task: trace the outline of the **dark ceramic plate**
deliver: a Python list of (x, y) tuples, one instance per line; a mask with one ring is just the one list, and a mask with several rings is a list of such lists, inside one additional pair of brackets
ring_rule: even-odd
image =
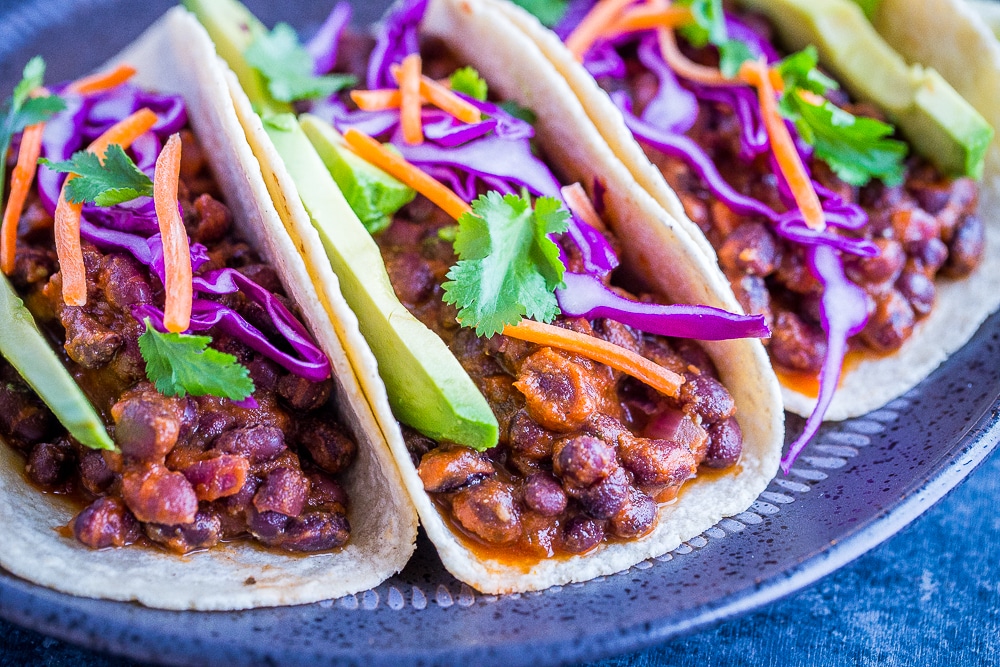
[[(538, 593), (500, 597), (480, 595), (446, 574), (429, 542), (421, 538), (415, 558), (402, 573), (369, 592), (311, 605), (233, 613), (162, 612), (129, 604), (80, 599), (43, 589), (0, 571), (0, 617), (80, 645), (148, 661), (173, 664), (317, 665), (338, 662), (390, 665), (406, 662), (526, 665), (587, 660), (634, 650), (750, 610), (805, 586), (890, 537), (960, 482), (997, 445), (1000, 379), (1000, 316), (993, 316), (969, 343), (923, 384), (881, 410), (858, 419), (825, 428), (797, 462), (790, 475), (777, 478), (747, 512), (724, 521), (665, 556), (642, 563), (618, 575)], [(0, 90), (10, 90), (26, 58), (41, 52), (50, 64), (50, 80), (72, 77), (95, 67), (130, 41), (169, 6), (169, 1), (85, 0), (45, 0), (0, 2)], [(267, 24), (288, 19), (307, 35), (329, 11), (329, 1), (296, 4), (294, 9), (263, 1), (248, 3)], [(357, 2), (356, 23), (377, 19), (384, 2)], [(803, 421), (789, 417), (789, 433), (797, 432)]]

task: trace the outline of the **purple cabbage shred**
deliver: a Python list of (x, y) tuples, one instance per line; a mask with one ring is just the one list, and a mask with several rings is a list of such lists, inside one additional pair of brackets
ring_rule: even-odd
[(310, 41), (304, 46), (314, 62), (313, 73), (318, 76), (323, 75), (334, 69), (338, 53), (340, 39), (351, 18), (352, 10), (351, 4), (347, 2), (339, 2), (334, 7), (330, 14)]

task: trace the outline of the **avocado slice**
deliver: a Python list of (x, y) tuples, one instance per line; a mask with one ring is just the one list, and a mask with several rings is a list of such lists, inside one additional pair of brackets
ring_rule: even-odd
[(910, 66), (875, 30), (858, 5), (850, 0), (740, 0), (745, 7), (765, 14), (777, 27), (784, 41), (790, 48), (800, 49), (812, 43), (817, 47), (821, 61), (856, 97), (879, 105), (898, 126), (917, 152), (926, 157), (945, 174), (981, 177), (987, 148), (995, 132), (987, 121), (936, 72), (917, 65)]
[(285, 114), (264, 120), (264, 126), (291, 175), (303, 204), (319, 234), (348, 304), (358, 316), (361, 331), (372, 348), (396, 418), (436, 441), (459, 443), (480, 450), (495, 446), (498, 440), (498, 423), (488, 403), (443, 341), (408, 312), (395, 296), (377, 245), (353, 212), (314, 148), (293, 115)]
[(32, 316), (5, 277), (0, 277), (0, 312), (5, 313), (0, 319), (0, 354), (11, 363), (21, 376), (51, 410), (70, 435), (87, 447), (94, 449), (114, 450), (115, 446), (98, 414), (37, 327)]
[(292, 112), (291, 104), (275, 100), (268, 91), (267, 83), (261, 74), (247, 63), (243, 54), (257, 34), (266, 32), (266, 28), (239, 0), (183, 0), (183, 6), (193, 13), (209, 34), (219, 55), (233, 71), (258, 113), (271, 114)]
[(348, 148), (341, 135), (329, 124), (310, 114), (305, 114), (299, 117), (300, 125), (353, 210), (369, 232), (374, 235), (389, 226), (393, 214), (416, 197), (414, 190), (386, 172), (359, 157)]

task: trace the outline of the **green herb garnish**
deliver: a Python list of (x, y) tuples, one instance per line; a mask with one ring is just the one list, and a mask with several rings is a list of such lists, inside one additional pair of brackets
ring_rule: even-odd
[(472, 203), (472, 212), (460, 216), (454, 247), (460, 261), (447, 274), (448, 282), (444, 283), (444, 301), (459, 307), (459, 318), (463, 326), (475, 328), (478, 336), (491, 336), (502, 331), (505, 325), (518, 323), (523, 316), (549, 323), (559, 312), (554, 290), (561, 285), (565, 267), (560, 259), (558, 246), (548, 238), (549, 234), (563, 232), (568, 228), (569, 214), (558, 199), (547, 197), (538, 198), (533, 209), (529, 195), (502, 195), (492, 190)]
[(453, 91), (461, 93), (479, 101), (484, 101), (487, 99), (488, 89), (487, 82), (481, 78), (477, 70), (469, 66), (466, 66), (456, 70), (450, 77), (450, 84)]
[(27, 126), (48, 120), (52, 115), (66, 108), (65, 102), (58, 96), (52, 95), (29, 97), (32, 91), (42, 86), (46, 67), (43, 59), (39, 56), (34, 56), (24, 67), (21, 81), (16, 86), (11, 97), (6, 100), (0, 112), (3, 116), (0, 126), (0, 184), (6, 182), (6, 157), (13, 136), (24, 130)]
[(722, 0), (679, 0), (676, 4), (690, 8), (693, 21), (678, 28), (682, 35), (694, 46), (699, 48), (711, 44), (718, 48), (720, 56), (720, 69), (725, 77), (735, 76), (743, 62), (754, 57), (745, 41), (729, 39), (725, 23)]
[(356, 83), (356, 78), (350, 75), (331, 75), (317, 76), (313, 74), (313, 61), (307, 50), (301, 45), (294, 29), (286, 23), (278, 23), (271, 32), (259, 31), (244, 52), (245, 60), (266, 79), (269, 93), (278, 101), (285, 102), (326, 97), (344, 88), (352, 86)]
[(787, 57), (778, 64), (777, 68), (786, 85), (779, 105), (782, 115), (793, 122), (801, 138), (815, 148), (816, 156), (825, 161), (839, 178), (850, 185), (863, 186), (873, 178), (878, 178), (888, 185), (898, 185), (904, 181), (903, 161), (909, 148), (904, 142), (889, 138), (894, 132), (893, 126), (875, 119), (856, 116), (838, 107), (825, 98), (817, 105), (815, 95), (821, 96), (838, 87), (837, 83), (819, 71), (816, 66), (818, 57), (815, 47), (811, 46)]
[(211, 337), (176, 333), (162, 333), (156, 330), (147, 317), (145, 321), (146, 331), (138, 339), (140, 351), (146, 363), (146, 375), (160, 393), (169, 396), (198, 396), (211, 395), (237, 401), (245, 400), (252, 394), (255, 388), (248, 369), (237, 361), (236, 356), (208, 347)]
[(129, 201), (142, 196), (153, 196), (153, 184), (149, 177), (140, 170), (119, 144), (110, 144), (103, 161), (94, 153), (87, 151), (79, 151), (73, 154), (69, 161), (53, 162), (41, 157), (38, 162), (57, 172), (76, 174), (77, 177), (67, 181), (65, 189), (67, 200), (76, 203), (92, 202), (99, 206), (107, 207)]
[(560, 21), (564, 15), (568, 6), (568, 0), (511, 0), (516, 4), (535, 16), (544, 26), (551, 27)]

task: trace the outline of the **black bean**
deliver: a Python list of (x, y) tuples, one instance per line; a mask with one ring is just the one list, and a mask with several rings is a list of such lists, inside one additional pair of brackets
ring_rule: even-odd
[(812, 328), (791, 311), (780, 311), (775, 317), (769, 347), (771, 355), (775, 364), (787, 370), (798, 371), (817, 372), (821, 368), (826, 352), (826, 341), (822, 330)]
[(74, 535), (80, 542), (93, 549), (124, 546), (132, 543), (139, 538), (139, 524), (119, 498), (103, 497), (97, 499), (75, 517), (72, 527)]
[(453, 447), (440, 447), (432, 450), (423, 456), (417, 470), (426, 491), (430, 493), (452, 492), (480, 481), (495, 474), (494, 466), (486, 456), (467, 447), (455, 446)]
[(122, 335), (106, 327), (89, 315), (83, 312), (82, 308), (66, 306), (62, 309), (61, 320), (66, 330), (65, 350), (71, 359), (85, 368), (96, 369), (108, 363), (123, 343)]
[(287, 449), (284, 440), (284, 433), (278, 428), (270, 426), (256, 426), (248, 428), (243, 428), (227, 431), (214, 440), (213, 448), (222, 452), (239, 455), (247, 458), (254, 465), (266, 462), (275, 458)]
[(720, 266), (725, 270), (745, 274), (765, 277), (771, 274), (775, 269), (778, 258), (778, 250), (774, 235), (760, 222), (747, 222), (736, 227), (726, 238), (718, 252)]
[(700, 464), (710, 468), (725, 468), (735, 464), (741, 456), (743, 440), (741, 428), (735, 418), (731, 418), (713, 425), (708, 428), (709, 441), (707, 454)]
[(153, 463), (162, 461), (175, 445), (179, 435), (181, 423), (181, 411), (176, 399), (169, 398), (155, 391), (145, 391), (125, 397), (116, 403), (110, 411), (115, 422), (115, 439), (126, 459)]
[(458, 492), (453, 500), (452, 511), (455, 518), (463, 528), (476, 535), (487, 542), (495, 544), (509, 543), (517, 540), (521, 533), (520, 514), (515, 502), (510, 486), (498, 481), (493, 477)]
[(849, 278), (858, 284), (876, 284), (894, 281), (903, 269), (906, 257), (903, 247), (899, 242), (893, 239), (879, 238), (873, 240), (879, 250), (879, 254), (873, 257), (851, 257), (845, 264), (845, 269)]
[(357, 447), (353, 439), (349, 437), (337, 426), (329, 421), (316, 419), (310, 419), (299, 428), (298, 441), (307, 449), (313, 460), (324, 471), (334, 474), (346, 469), (353, 461), (357, 452)]
[(730, 417), (736, 410), (735, 402), (725, 387), (717, 380), (707, 375), (695, 375), (688, 373), (685, 382), (681, 385), (679, 399), (684, 408), (701, 416), (704, 423), (710, 424)]
[(197, 461), (183, 468), (182, 472), (192, 485), (199, 500), (212, 501), (237, 494), (244, 486), (250, 467), (249, 462), (243, 456), (228, 454), (218, 454), (211, 457)]
[(926, 316), (932, 310), (937, 290), (933, 281), (920, 271), (905, 271), (896, 283), (896, 288), (909, 303), (917, 317)]
[(170, 471), (159, 465), (133, 470), (125, 470), (122, 482), (122, 495), (128, 507), (139, 521), (173, 525), (193, 522), (198, 509), (198, 500), (193, 488), (182, 473)]
[(522, 409), (514, 415), (510, 423), (508, 440), (511, 450), (529, 459), (540, 461), (551, 457), (556, 434), (540, 426), (528, 415), (527, 411)]
[(312, 382), (300, 376), (290, 373), (281, 378), (278, 382), (278, 392), (293, 409), (304, 411), (308, 411), (318, 408), (326, 403), (330, 396), (333, 388), (332, 379), (321, 382)]
[(313, 552), (334, 549), (346, 543), (349, 538), (350, 526), (347, 518), (344, 514), (321, 511), (312, 511), (299, 518), (292, 519), (285, 528), (285, 532), (279, 543), (280, 548), (288, 551), (299, 552)]
[(114, 473), (108, 466), (103, 454), (95, 450), (88, 450), (80, 455), (79, 468), (80, 479), (84, 488), (89, 492), (96, 495), (103, 494), (114, 480)]
[(631, 488), (629, 493), (628, 500), (610, 520), (609, 527), (612, 533), (623, 538), (631, 539), (647, 534), (654, 526), (657, 519), (657, 506), (652, 498), (639, 489)]
[(577, 500), (582, 508), (589, 516), (599, 519), (607, 519), (612, 517), (622, 506), (627, 501), (630, 484), (628, 477), (623, 468), (617, 467), (608, 477), (588, 487), (582, 488), (571, 487), (565, 489), (569, 495)]
[(601, 523), (592, 519), (582, 516), (576, 516), (566, 521), (562, 537), (562, 546), (568, 552), (580, 554), (585, 553), (597, 547), (604, 540), (604, 529)]
[(65, 440), (52, 443), (41, 442), (35, 445), (32, 450), (25, 468), (25, 472), (31, 480), (40, 486), (50, 488), (55, 487), (66, 481), (71, 472), (75, 459), (74, 452)]
[(210, 512), (199, 511), (192, 523), (180, 525), (166, 525), (150, 523), (144, 525), (145, 534), (152, 540), (177, 553), (188, 553), (195, 550), (209, 548), (216, 545), (222, 537), (222, 523), (220, 517)]
[(561, 440), (556, 443), (553, 454), (553, 469), (556, 475), (562, 479), (564, 484), (580, 487), (590, 486), (606, 478), (617, 466), (615, 448), (603, 441), (590, 435), (581, 435)]
[(525, 504), (533, 511), (544, 516), (557, 516), (565, 510), (568, 500), (566, 495), (557, 479), (549, 473), (541, 472), (527, 476), (523, 489)]
[(915, 324), (915, 316), (913, 308), (897, 289), (892, 289), (876, 297), (876, 307), (860, 335), (867, 345), (878, 351), (887, 352), (897, 350), (909, 336)]
[(299, 516), (305, 506), (309, 495), (309, 481), (299, 469), (286, 468), (282, 467), (274, 470), (268, 475), (254, 497), (253, 503), (258, 512), (276, 512), (291, 517)]
[(960, 278), (969, 275), (981, 261), (985, 246), (985, 228), (980, 218), (974, 214), (968, 214), (956, 226), (949, 244), (949, 253), (948, 258), (943, 268), (943, 274), (952, 278)]
[(619, 451), (622, 461), (622, 465), (634, 475), (636, 483), (643, 485), (662, 486), (676, 486), (693, 476), (697, 468), (697, 461), (689, 448), (676, 442), (661, 439), (631, 438), (622, 442)]

